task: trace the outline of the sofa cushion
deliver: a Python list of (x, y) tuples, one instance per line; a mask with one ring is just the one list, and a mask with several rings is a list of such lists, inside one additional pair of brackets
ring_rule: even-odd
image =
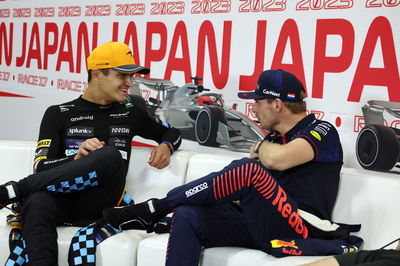
[(194, 153), (194, 152), (179, 150), (172, 154), (170, 165), (163, 169), (159, 169), (149, 166), (147, 162), (152, 148), (134, 147), (132, 150), (127, 177), (127, 191), (136, 203), (147, 200), (147, 199), (157, 197), (164, 197), (168, 191), (177, 186), (184, 184), (189, 160)]
[[(257, 250), (238, 247), (218, 247), (205, 249), (201, 257), (200, 265), (207, 266), (232, 266), (255, 265), (259, 266), (263, 265), (268, 266), (277, 266), (298, 265), (315, 261), (324, 257), (320, 256), (310, 256), (288, 257), (277, 259), (261, 251)], [(144, 239), (139, 243), (137, 257), (137, 266), (160, 266), (165, 265), (165, 257), (168, 241), (168, 234), (162, 234), (160, 235), (155, 235)]]
[[(338, 196), (334, 209), (333, 218), (334, 222), (339, 222), (357, 224), (362, 224), (360, 232), (354, 234), (364, 238), (364, 244), (363, 249), (375, 249), (380, 248), (400, 236), (399, 231), (400, 209), (396, 204), (400, 202), (400, 178), (399, 174), (379, 172), (361, 169), (346, 168), (342, 168), (341, 179)], [(395, 247), (394, 243), (391, 247)]]
[(243, 156), (239, 154), (219, 154), (201, 153), (197, 153), (192, 156), (189, 161), (188, 166), (185, 183), (189, 182), (202, 177), (212, 172), (221, 170), (231, 162), (231, 161), (243, 158)]

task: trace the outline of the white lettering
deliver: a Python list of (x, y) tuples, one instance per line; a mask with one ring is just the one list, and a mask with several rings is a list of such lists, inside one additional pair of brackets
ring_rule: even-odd
[(194, 195), (195, 194), (196, 194), (208, 188), (208, 184), (205, 182), (203, 183), (198, 185), (193, 188), (190, 189), (185, 192), (185, 194), (187, 198)]
[(270, 95), (277, 97), (280, 97), (280, 93), (277, 93), (273, 91), (268, 91), (267, 89), (263, 89), (263, 94)]

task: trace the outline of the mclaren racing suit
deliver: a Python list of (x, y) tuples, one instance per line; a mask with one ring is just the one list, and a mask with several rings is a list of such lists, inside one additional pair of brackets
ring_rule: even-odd
[[(149, 116), (148, 112), (134, 102), (118, 103), (107, 105), (99, 105), (85, 100), (80, 97), (65, 104), (50, 106), (45, 113), (41, 124), (34, 162), (34, 168), (36, 173), (25, 178), (18, 182), (20, 193), (24, 200), (22, 209), (23, 221), (22, 235), (26, 242), (27, 253), (31, 265), (57, 265), (57, 237), (56, 226), (67, 223), (84, 224), (91, 220), (99, 219), (103, 208), (118, 205), (122, 198), (125, 188), (125, 181), (131, 150), (131, 139), (136, 135), (162, 143), (167, 144), (172, 152), (179, 147), (181, 139), (179, 131), (162, 125)], [(81, 143), (87, 139), (95, 137), (107, 145), (77, 160), (73, 160)]]

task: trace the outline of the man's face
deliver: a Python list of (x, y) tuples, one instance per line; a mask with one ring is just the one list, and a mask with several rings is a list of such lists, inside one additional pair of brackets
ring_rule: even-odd
[(132, 78), (133, 74), (128, 73), (124, 73), (118, 72), (110, 68), (108, 75), (106, 75), (100, 71), (98, 81), (98, 89), (101, 96), (106, 102), (111, 103), (116, 102), (120, 102), (124, 101), (129, 91), (129, 88), (133, 85)]
[(270, 103), (269, 103), (267, 99), (255, 99), (255, 103), (252, 110), (253, 111), (260, 122), (261, 123), (261, 127), (268, 130), (269, 129), (273, 129), (274, 127), (278, 122), (276, 115), (276, 112), (275, 112), (273, 107), (275, 103), (274, 101)]

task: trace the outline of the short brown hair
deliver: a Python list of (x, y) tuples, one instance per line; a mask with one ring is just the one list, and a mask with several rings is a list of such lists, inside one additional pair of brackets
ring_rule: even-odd
[[(283, 101), (284, 105), (294, 114), (297, 114), (305, 112), (307, 107), (305, 100), (304, 102), (305, 95), (304, 91), (301, 91), (300, 94), (300, 98), (304, 101), (297, 102), (293, 102)], [(266, 98), (269, 103), (272, 103), (275, 99)]]
[[(107, 69), (99, 69), (106, 77), (109, 73), (110, 68), (105, 68)], [(89, 83), (92, 79), (92, 70), (88, 70), (88, 81)]]

